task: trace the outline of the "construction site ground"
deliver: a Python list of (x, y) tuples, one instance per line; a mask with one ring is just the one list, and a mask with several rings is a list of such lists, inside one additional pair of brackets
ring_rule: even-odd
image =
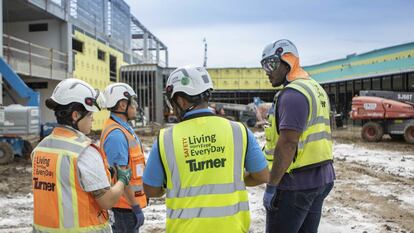
[[(414, 232), (414, 146), (407, 144), (402, 141), (394, 141), (387, 137), (379, 143), (367, 143), (361, 141), (358, 127), (349, 127), (342, 129), (336, 129), (333, 133), (336, 176), (335, 186), (325, 203), (319, 232), (336, 233), (359, 232), (363, 233), (380, 232), (391, 232), (410, 233)], [(31, 231), (33, 205), (31, 189), (31, 166), (30, 161), (20, 159), (8, 165), (0, 166), (0, 232), (27, 232)], [(165, 213), (164, 198), (151, 200), (149, 205), (144, 211), (146, 218), (144, 226), (140, 232), (164, 232), (165, 226)], [(264, 232), (265, 222), (265, 211), (262, 205), (262, 197), (264, 189), (264, 185), (258, 187), (248, 188), (252, 221), (250, 232)], [(141, 137), (148, 155), (154, 136), (145, 134)], [(259, 130), (254, 130), (260, 143), (264, 143), (263, 133)]]

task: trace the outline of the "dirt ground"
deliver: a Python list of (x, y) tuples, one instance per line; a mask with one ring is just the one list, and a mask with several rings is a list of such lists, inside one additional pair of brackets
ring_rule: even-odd
[[(404, 207), (396, 196), (405, 194), (409, 190), (413, 190), (414, 184), (414, 178), (400, 177), (376, 170), (371, 167), (348, 161), (344, 159), (336, 159), (335, 164), (337, 178), (334, 190), (326, 201), (326, 209), (322, 215), (330, 221), (335, 222), (335, 213), (341, 208), (360, 211), (360, 221), (364, 222), (366, 218), (381, 222), (380, 230), (376, 231), (361, 231), (359, 226), (355, 223), (355, 232), (387, 232), (414, 233), (414, 210), (412, 206)], [(16, 196), (31, 197), (31, 165), (30, 161), (19, 159), (8, 165), (0, 166), (0, 197), (1, 203)], [(334, 141), (345, 144), (355, 144), (368, 148), (389, 150), (404, 153), (414, 154), (414, 146), (406, 144), (402, 141), (395, 141), (386, 136), (380, 143), (366, 143), (361, 141), (358, 126), (344, 129), (336, 129), (333, 133)], [(30, 200), (27, 205), (16, 206), (12, 203), (3, 207), (7, 211), (0, 211), (0, 232), (16, 232), (27, 231), (31, 225), (31, 214), (32, 208)], [(147, 220), (156, 223), (144, 228), (144, 232), (160, 232), (164, 227), (164, 221), (158, 218), (157, 213), (163, 209), (163, 205), (156, 205), (157, 207), (146, 213)], [(148, 152), (154, 138), (146, 133), (140, 137)], [(394, 191), (387, 195), (377, 195), (371, 188), (381, 189), (382, 185)], [(22, 220), (10, 223), (1, 221), (13, 215), (23, 215)], [(263, 220), (252, 219), (252, 225), (263, 225)], [(254, 190), (260, 197), (256, 200), (260, 202), (262, 188)], [(163, 200), (152, 200), (152, 204), (160, 204)], [(365, 182), (359, 182), (360, 178)], [(252, 232), (264, 232), (260, 230)], [(16, 208), (13, 213), (12, 208)]]
[[(402, 229), (408, 229), (408, 232), (414, 232), (414, 212), (412, 208), (403, 208), (399, 199), (395, 198), (398, 195), (404, 194), (407, 190), (414, 188), (414, 180), (410, 179), (397, 177), (392, 175), (374, 171), (367, 167), (352, 163), (337, 160), (335, 164), (337, 179), (335, 183), (335, 189), (328, 198), (325, 204), (327, 206), (338, 206), (337, 203), (341, 203), (341, 206), (359, 210), (362, 214), (361, 222), (363, 222), (365, 217), (374, 217), (384, 222), (381, 232), (406, 232)], [(386, 185), (388, 189), (394, 190), (394, 193), (385, 196), (379, 195), (366, 187), (370, 185), (376, 185), (374, 186)], [(360, 183), (356, 180), (365, 176), (364, 180), (372, 180), (371, 184)], [(334, 211), (335, 207), (328, 210)], [(329, 213), (324, 214), (329, 216)]]
[(362, 141), (361, 136), (361, 127), (354, 127), (350, 127), (342, 128), (338, 128), (333, 131), (333, 138), (337, 141), (343, 143), (355, 143), (364, 147), (372, 149), (373, 148), (381, 148), (389, 150), (393, 150), (405, 152), (414, 152), (414, 145), (406, 143), (402, 140), (395, 140), (391, 139), (388, 135), (384, 135), (381, 141), (376, 143), (371, 143)]

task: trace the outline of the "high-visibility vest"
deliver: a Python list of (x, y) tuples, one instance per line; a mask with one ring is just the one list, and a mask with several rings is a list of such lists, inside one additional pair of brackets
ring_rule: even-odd
[[(309, 115), (308, 115), (306, 128), (300, 136), (296, 154), (293, 161), (287, 170), (287, 173), (311, 167), (316, 167), (333, 161), (332, 144), (330, 121), (330, 112), (329, 99), (325, 91), (317, 82), (312, 79), (296, 79), (288, 84), (282, 91), (282, 92), (287, 88), (291, 88), (297, 90), (305, 96), (309, 104)], [(273, 150), (269, 150), (269, 153), (273, 154), (279, 135), (277, 127), (277, 118), (274, 116), (274, 123), (271, 127), (274, 133), (275, 140)], [(279, 95), (276, 95), (275, 100), (275, 106), (277, 106), (277, 100)], [(277, 114), (277, 109), (275, 114)]]
[[(33, 167), (32, 171), (33, 183), (34, 211), (34, 217), (33, 232), (112, 232), (108, 221), (108, 214), (106, 210), (101, 209), (93, 196), (81, 188), (79, 178), (77, 167), (77, 160), (79, 155), (92, 144), (90, 139), (80, 132), (74, 129), (64, 126), (57, 126), (50, 135), (43, 139), (32, 152), (32, 161)], [(107, 170), (108, 182), (110, 177)]]
[(167, 211), (166, 232), (207, 233), (248, 232), (250, 224), (250, 218), (248, 196), (244, 182), (244, 165), (247, 146), (247, 135), (246, 128), (240, 123), (230, 121), (225, 118), (214, 116), (201, 116), (183, 121), (171, 128), (161, 130), (158, 138), (160, 155), (166, 176), (166, 203)]
[(274, 149), (276, 146), (277, 136), (275, 128), (275, 122), (274, 103), (271, 108), (270, 107), (267, 120), (270, 124), (264, 128), (265, 138), (266, 142), (262, 150), (268, 163), (269, 170), (270, 168), (271, 170), (273, 163), (274, 154)]
[[(135, 199), (137, 203), (139, 203), (140, 207), (143, 208), (147, 206), (147, 201), (146, 196), (143, 189), (143, 184), (142, 177), (145, 166), (145, 160), (143, 151), (141, 146), (138, 140), (126, 129), (117, 122), (111, 118), (106, 120), (101, 136), (100, 142), (100, 149), (102, 154), (107, 158), (104, 148), (104, 143), (109, 133), (116, 129), (118, 129), (122, 131), (128, 143), (128, 166), (130, 167), (132, 174), (130, 182), (128, 187), (133, 190)], [(118, 203), (113, 208), (119, 208), (130, 209), (132, 208), (127, 199), (123, 195)], [(114, 184), (116, 181), (116, 176), (113, 179)]]

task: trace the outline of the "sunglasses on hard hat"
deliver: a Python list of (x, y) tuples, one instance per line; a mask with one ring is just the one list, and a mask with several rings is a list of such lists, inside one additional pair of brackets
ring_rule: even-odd
[(131, 98), (130, 96), (130, 105), (131, 105), (137, 108), (139, 107), (138, 100), (136, 96), (132, 96)]
[(97, 88), (96, 90), (95, 88), (96, 94), (94, 98), (90, 97), (86, 97), (84, 103), (85, 101), (85, 104), (92, 107), (93, 106), (97, 107), (99, 111), (101, 110), (101, 106), (103, 106), (104, 102), (103, 96), (99, 94), (101, 93), (100, 92)]
[(126, 90), (123, 94), (128, 100), (130, 105), (132, 105), (136, 107), (137, 109), (139, 105), (138, 104), (138, 99), (136, 95), (132, 95), (127, 91)]
[(266, 73), (270, 73), (277, 69), (280, 65), (281, 61), (280, 60), (277, 56), (273, 56), (262, 60), (261, 63), (262, 67), (265, 71)]

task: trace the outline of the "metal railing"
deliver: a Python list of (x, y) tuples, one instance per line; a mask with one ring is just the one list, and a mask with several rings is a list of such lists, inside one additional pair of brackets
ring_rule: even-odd
[(51, 78), (58, 79), (68, 78), (68, 56), (67, 54), (52, 48), (45, 47), (13, 36), (3, 34), (3, 53), (4, 57), (7, 61), (16, 71), (30, 76)]

